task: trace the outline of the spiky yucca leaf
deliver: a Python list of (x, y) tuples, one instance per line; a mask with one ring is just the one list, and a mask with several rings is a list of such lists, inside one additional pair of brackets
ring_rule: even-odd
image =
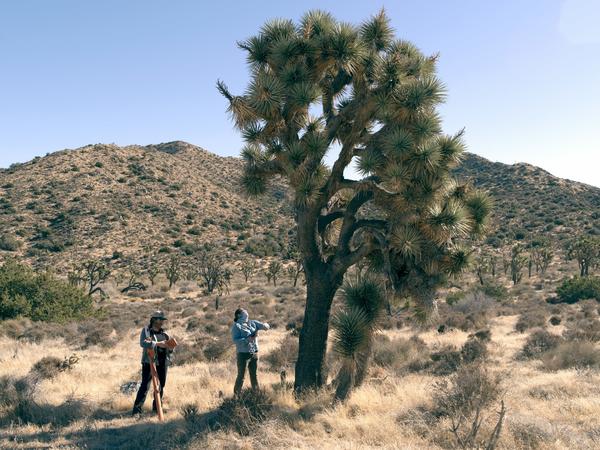
[(462, 138), (464, 130), (461, 130), (460, 132), (452, 136), (440, 136), (437, 142), (443, 161), (451, 168), (455, 166), (461, 162), (465, 149), (465, 145)]
[(300, 142), (295, 142), (287, 146), (285, 153), (289, 161), (294, 167), (298, 167), (305, 159), (307, 155), (306, 151)]
[(392, 54), (401, 55), (410, 58), (423, 58), (424, 56), (421, 52), (415, 45), (408, 41), (404, 40), (396, 40), (390, 45), (389, 49), (389, 53)]
[(414, 225), (398, 225), (393, 228), (390, 240), (390, 244), (394, 250), (405, 258), (419, 258), (421, 254), (425, 241), (419, 230)]
[(322, 156), (326, 151), (328, 147), (327, 139), (324, 133), (316, 132), (307, 132), (302, 138), (302, 144), (305, 149), (307, 154), (315, 156)]
[(270, 56), (273, 65), (279, 68), (284, 67), (292, 62), (297, 58), (303, 54), (307, 47), (295, 36), (284, 39), (282, 39), (272, 44)]
[(387, 156), (398, 160), (405, 157), (413, 147), (414, 143), (412, 136), (407, 130), (401, 128), (397, 128), (386, 135), (383, 142), (383, 146)]
[(272, 19), (267, 22), (261, 27), (260, 34), (270, 43), (292, 38), (296, 33), (296, 28), (292, 20), (286, 19), (281, 19)]
[(340, 295), (348, 309), (357, 308), (365, 312), (368, 323), (371, 328), (375, 328), (382, 315), (385, 304), (385, 295), (380, 282), (370, 277), (345, 282), (340, 289)]
[(442, 83), (435, 77), (427, 77), (422, 79), (420, 78), (412, 82), (405, 85), (401, 91), (401, 103), (410, 110), (415, 111), (424, 108), (428, 108), (443, 101), (445, 97), (445, 89)]
[(263, 126), (257, 122), (253, 122), (242, 129), (242, 136), (245, 141), (252, 144), (260, 143), (262, 139)]
[(441, 121), (439, 117), (436, 113), (430, 113), (426, 114), (418, 114), (414, 120), (412, 126), (413, 136), (420, 142), (429, 139), (435, 135), (441, 132)]
[(317, 173), (309, 173), (304, 170), (298, 169), (293, 181), (293, 185), (295, 189), (295, 201), (297, 206), (305, 207), (314, 203), (320, 197), (320, 189), (322, 182), (321, 174)]
[(409, 157), (407, 164), (410, 169), (412, 174), (416, 177), (421, 178), (436, 171), (439, 166), (441, 157), (438, 148), (432, 143), (427, 143), (427, 144), (419, 146)]
[(284, 87), (274, 75), (261, 71), (255, 76), (250, 84), (247, 96), (248, 103), (262, 118), (267, 119), (278, 118), (284, 99)]
[(294, 85), (289, 89), (288, 94), (288, 98), (290, 103), (296, 108), (306, 108), (318, 98), (320, 94), (318, 90), (317, 86), (312, 83), (302, 82)]
[(334, 351), (344, 358), (354, 359), (365, 346), (368, 343), (370, 332), (369, 322), (366, 314), (363, 310), (356, 308), (352, 308), (339, 311), (334, 316), (331, 322), (333, 333), (332, 339)]
[(431, 240), (441, 245), (452, 238), (466, 236), (470, 230), (471, 222), (467, 212), (461, 203), (454, 201), (450, 201), (442, 205), (434, 205), (429, 208), (428, 215), (426, 222), (429, 226)]
[(357, 159), (356, 166), (358, 171), (361, 175), (366, 176), (376, 172), (384, 167), (385, 167), (385, 157), (381, 153), (381, 152), (375, 149), (370, 149), (363, 151)]
[(477, 233), (482, 233), (486, 228), (493, 205), (492, 199), (484, 192), (477, 190), (470, 193), (466, 200), (465, 204), (471, 216), (474, 223), (474, 231)]
[(444, 263), (445, 269), (450, 275), (456, 276), (464, 272), (471, 263), (471, 254), (472, 253), (461, 247), (453, 247), (450, 251)]
[(263, 194), (266, 190), (266, 178), (254, 170), (246, 169), (242, 177), (242, 185), (246, 193), (252, 196), (258, 196)]
[(300, 31), (305, 38), (314, 38), (321, 37), (333, 31), (335, 24), (335, 20), (330, 13), (319, 10), (311, 10), (303, 16), (300, 22)]
[(238, 42), (238, 47), (248, 52), (247, 61), (250, 65), (254, 65), (260, 67), (264, 66), (267, 62), (270, 54), (270, 43), (263, 34), (259, 34), (250, 38), (245, 41)]
[(361, 25), (360, 30), (360, 35), (362, 39), (368, 46), (370, 48), (376, 51), (381, 51), (390, 45), (393, 39), (394, 31), (390, 24), (390, 22), (383, 8), (378, 14), (372, 17)]
[(332, 33), (323, 40), (321, 46), (321, 54), (323, 58), (332, 60), (337, 68), (345, 71), (349, 74), (356, 74), (360, 69), (362, 60), (366, 53), (366, 49), (363, 43), (359, 40), (357, 30), (353, 25), (345, 23), (341, 23), (336, 25)]

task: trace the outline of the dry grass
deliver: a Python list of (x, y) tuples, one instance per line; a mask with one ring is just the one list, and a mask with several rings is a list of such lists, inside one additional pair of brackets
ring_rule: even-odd
[[(267, 287), (254, 282), (249, 288), (235, 282), (236, 290), (223, 300), (221, 309), (215, 312), (213, 299), (191, 291), (178, 299), (158, 300), (115, 299), (108, 309), (109, 313), (131, 322), (129, 327), (111, 325), (107, 338), (114, 344), (82, 346), (69, 338), (50, 338), (42, 333), (37, 341), (18, 340), (8, 337), (0, 339), (0, 385), (12, 400), (0, 403), (0, 448), (161, 448), (216, 449), (286, 448), (293, 449), (316, 448), (358, 449), (377, 448), (427, 449), (456, 447), (447, 419), (434, 417), (433, 386), (443, 378), (420, 368), (432, 353), (451, 346), (460, 350), (471, 333), (453, 329), (443, 332), (407, 328), (385, 330), (378, 339), (381, 349), (372, 368), (370, 379), (344, 404), (333, 405), (328, 390), (296, 402), (288, 385), (281, 385), (279, 370), (290, 342), (285, 324), (302, 313), (298, 290)], [(524, 449), (598, 448), (600, 439), (600, 373), (592, 368), (547, 371), (540, 359), (524, 360), (518, 356), (530, 333), (514, 330), (521, 313), (516, 310), (514, 314), (495, 317), (490, 321), (491, 341), (487, 345), (487, 367), (501, 377), (505, 388), (503, 395), (508, 410), (499, 449)], [(235, 376), (235, 366), (231, 353), (209, 362), (203, 353), (209, 339), (227, 339), (231, 310), (241, 304), (246, 304), (254, 315), (277, 326), (260, 337), (263, 361), (259, 366), (259, 380), (273, 402), (267, 415), (244, 431), (245, 435), (210, 425), (223, 402), (230, 396)], [(121, 392), (121, 385), (138, 380), (140, 351), (137, 342), (139, 329), (144, 320), (135, 323), (136, 311), (142, 317), (158, 305), (170, 312), (170, 331), (189, 345), (187, 352), (198, 352), (199, 358), (188, 357), (170, 368), (165, 393), (166, 422), (161, 425), (149, 412), (137, 421), (129, 416), (134, 394)], [(39, 379), (32, 397), (34, 403), (23, 404), (20, 411), (14, 410), (18, 395), (12, 388), (14, 382), (32, 376), (32, 368), (44, 357), (55, 364), (74, 353), (81, 358), (73, 367)], [(482, 434), (488, 435), (497, 411), (492, 407), (486, 413)], [(562, 316), (582, 314), (574, 304)], [(564, 331), (563, 325), (551, 328), (557, 335)], [(275, 365), (266, 364), (270, 354), (274, 356)], [(205, 329), (208, 322), (216, 326), (209, 332)], [(294, 370), (288, 369), (288, 382)]]

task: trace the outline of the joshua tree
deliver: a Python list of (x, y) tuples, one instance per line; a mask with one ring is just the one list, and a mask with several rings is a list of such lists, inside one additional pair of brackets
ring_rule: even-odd
[[(306, 14), (297, 26), (290, 20), (276, 20), (266, 23), (258, 34), (237, 45), (246, 52), (252, 78), (244, 95), (235, 96), (220, 80), (216, 86), (229, 103), (229, 111), (247, 143), (242, 153), (246, 163), (243, 183), (248, 193), (258, 195), (266, 192), (268, 181), (277, 176), (286, 177), (292, 189), (298, 248), (302, 258), (307, 286), (307, 298), (296, 367), (295, 391), (324, 384), (324, 365), (331, 304), (347, 270), (366, 256), (377, 261), (397, 292), (412, 297), (427, 308), (433, 308), (436, 289), (449, 274), (458, 274), (467, 266), (468, 252), (461, 248), (460, 242), (482, 231), (491, 207), (488, 198), (471, 187), (452, 180), (451, 171), (459, 162), (463, 153), (462, 132), (449, 136), (443, 135), (436, 107), (444, 98), (443, 85), (435, 76), (436, 56), (426, 57), (411, 43), (395, 39), (393, 30), (383, 11), (358, 27), (337, 21), (328, 13), (313, 11)], [(346, 179), (343, 173), (354, 159), (362, 177), (358, 180)], [(331, 168), (323, 163), (328, 150), (339, 152)], [(321, 109), (317, 116), (312, 116), (318, 105)]]
[(244, 277), (246, 284), (253, 276), (257, 265), (255, 260), (249, 259), (244, 259), (241, 263), (240, 267), (240, 271), (241, 271)]
[(575, 259), (578, 263), (580, 274), (580, 276), (587, 276), (589, 273), (589, 269), (595, 267), (595, 266), (600, 258), (600, 239), (596, 237), (580, 236), (568, 244), (567, 251), (567, 258), (570, 260)]
[[(359, 386), (363, 383), (367, 375), (372, 353), (373, 341), (373, 334), (377, 329), (382, 318), (386, 304), (386, 300), (383, 288), (382, 283), (373, 278), (368, 276), (358, 279), (353, 282), (347, 281), (342, 285), (339, 292), (342, 299), (347, 310), (357, 309), (362, 311), (366, 320), (366, 330), (360, 330), (359, 335), (364, 337), (365, 341), (356, 355), (356, 376), (354, 380), (354, 385)], [(351, 333), (351, 330), (345, 330), (344, 334)]]
[(302, 265), (302, 261), (298, 259), (299, 260), (295, 260), (292, 264), (287, 267), (287, 273), (290, 278), (295, 288), (297, 285), (298, 280), (303, 272), (304, 270)]
[(179, 280), (181, 276), (182, 266), (181, 257), (175, 254), (170, 256), (169, 260), (164, 268), (166, 277), (169, 282), (169, 289), (171, 289), (174, 284)]
[(138, 290), (142, 291), (146, 289), (146, 287), (139, 279), (141, 275), (141, 272), (137, 266), (134, 262), (130, 262), (128, 266), (128, 283), (121, 291), (122, 293), (126, 293), (131, 291)]
[(510, 266), (511, 274), (511, 279), (514, 285), (518, 284), (522, 278), (522, 271), (527, 263), (527, 256), (523, 255), (523, 247), (519, 244), (512, 247), (511, 254)]
[(489, 258), (483, 254), (479, 254), (475, 259), (474, 264), (475, 272), (482, 287), (485, 283), (484, 276), (490, 268)]
[(549, 243), (545, 243), (532, 249), (532, 256), (536, 269), (536, 273), (541, 273), (541, 275), (544, 275), (549, 265), (553, 258), (554, 254), (552, 249)]
[(231, 274), (229, 270), (224, 267), (223, 262), (215, 255), (205, 251), (200, 253), (197, 259), (197, 265), (200, 277), (203, 281), (203, 283), (206, 288), (207, 293), (211, 294), (216, 289), (220, 291), (228, 290)]
[(154, 286), (156, 278), (160, 272), (161, 268), (159, 264), (155, 261), (151, 261), (146, 273), (150, 281), (152, 286)]
[(267, 273), (270, 275), (268, 278), (273, 281), (274, 286), (278, 285), (277, 284), (277, 279), (283, 268), (281, 263), (277, 261), (271, 261), (267, 269)]
[(103, 262), (98, 260), (88, 260), (81, 265), (81, 272), (83, 273), (83, 277), (88, 287), (88, 295), (92, 295), (97, 292), (99, 292), (103, 298), (107, 295), (99, 285), (107, 280), (111, 272), (107, 265)]

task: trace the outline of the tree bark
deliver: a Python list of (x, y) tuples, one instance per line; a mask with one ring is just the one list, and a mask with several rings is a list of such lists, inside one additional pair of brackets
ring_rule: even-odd
[(295, 391), (298, 393), (323, 386), (326, 382), (325, 358), (326, 354), (329, 320), (332, 301), (335, 294), (341, 283), (341, 278), (333, 276), (325, 263), (319, 263), (314, 265), (307, 265), (305, 269), (305, 274), (307, 285), (307, 295), (304, 319), (299, 341), (299, 351), (295, 371)]

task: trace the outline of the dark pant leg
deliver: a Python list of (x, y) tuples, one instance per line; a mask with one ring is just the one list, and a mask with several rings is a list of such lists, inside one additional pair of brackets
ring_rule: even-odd
[(259, 388), (257, 377), (257, 371), (258, 355), (259, 354), (255, 353), (251, 355), (249, 365), (248, 363), (248, 367), (251, 383), (252, 389), (254, 390), (258, 390)]
[(148, 388), (151, 381), (151, 376), (150, 365), (145, 362), (142, 366), (142, 381), (137, 393), (136, 398), (134, 402), (133, 413), (141, 413), (143, 405), (146, 399)]
[[(167, 367), (166, 363), (161, 363), (160, 365), (156, 366), (157, 374), (160, 385), (160, 389), (159, 389), (161, 401), (162, 400), (165, 386), (166, 385)], [(157, 411), (156, 405), (154, 399), (153, 402), (153, 411)]]
[(243, 385), (245, 374), (247, 361), (250, 355), (249, 353), (237, 352), (237, 376), (234, 387), (234, 395), (237, 396), (241, 393), (241, 390)]

